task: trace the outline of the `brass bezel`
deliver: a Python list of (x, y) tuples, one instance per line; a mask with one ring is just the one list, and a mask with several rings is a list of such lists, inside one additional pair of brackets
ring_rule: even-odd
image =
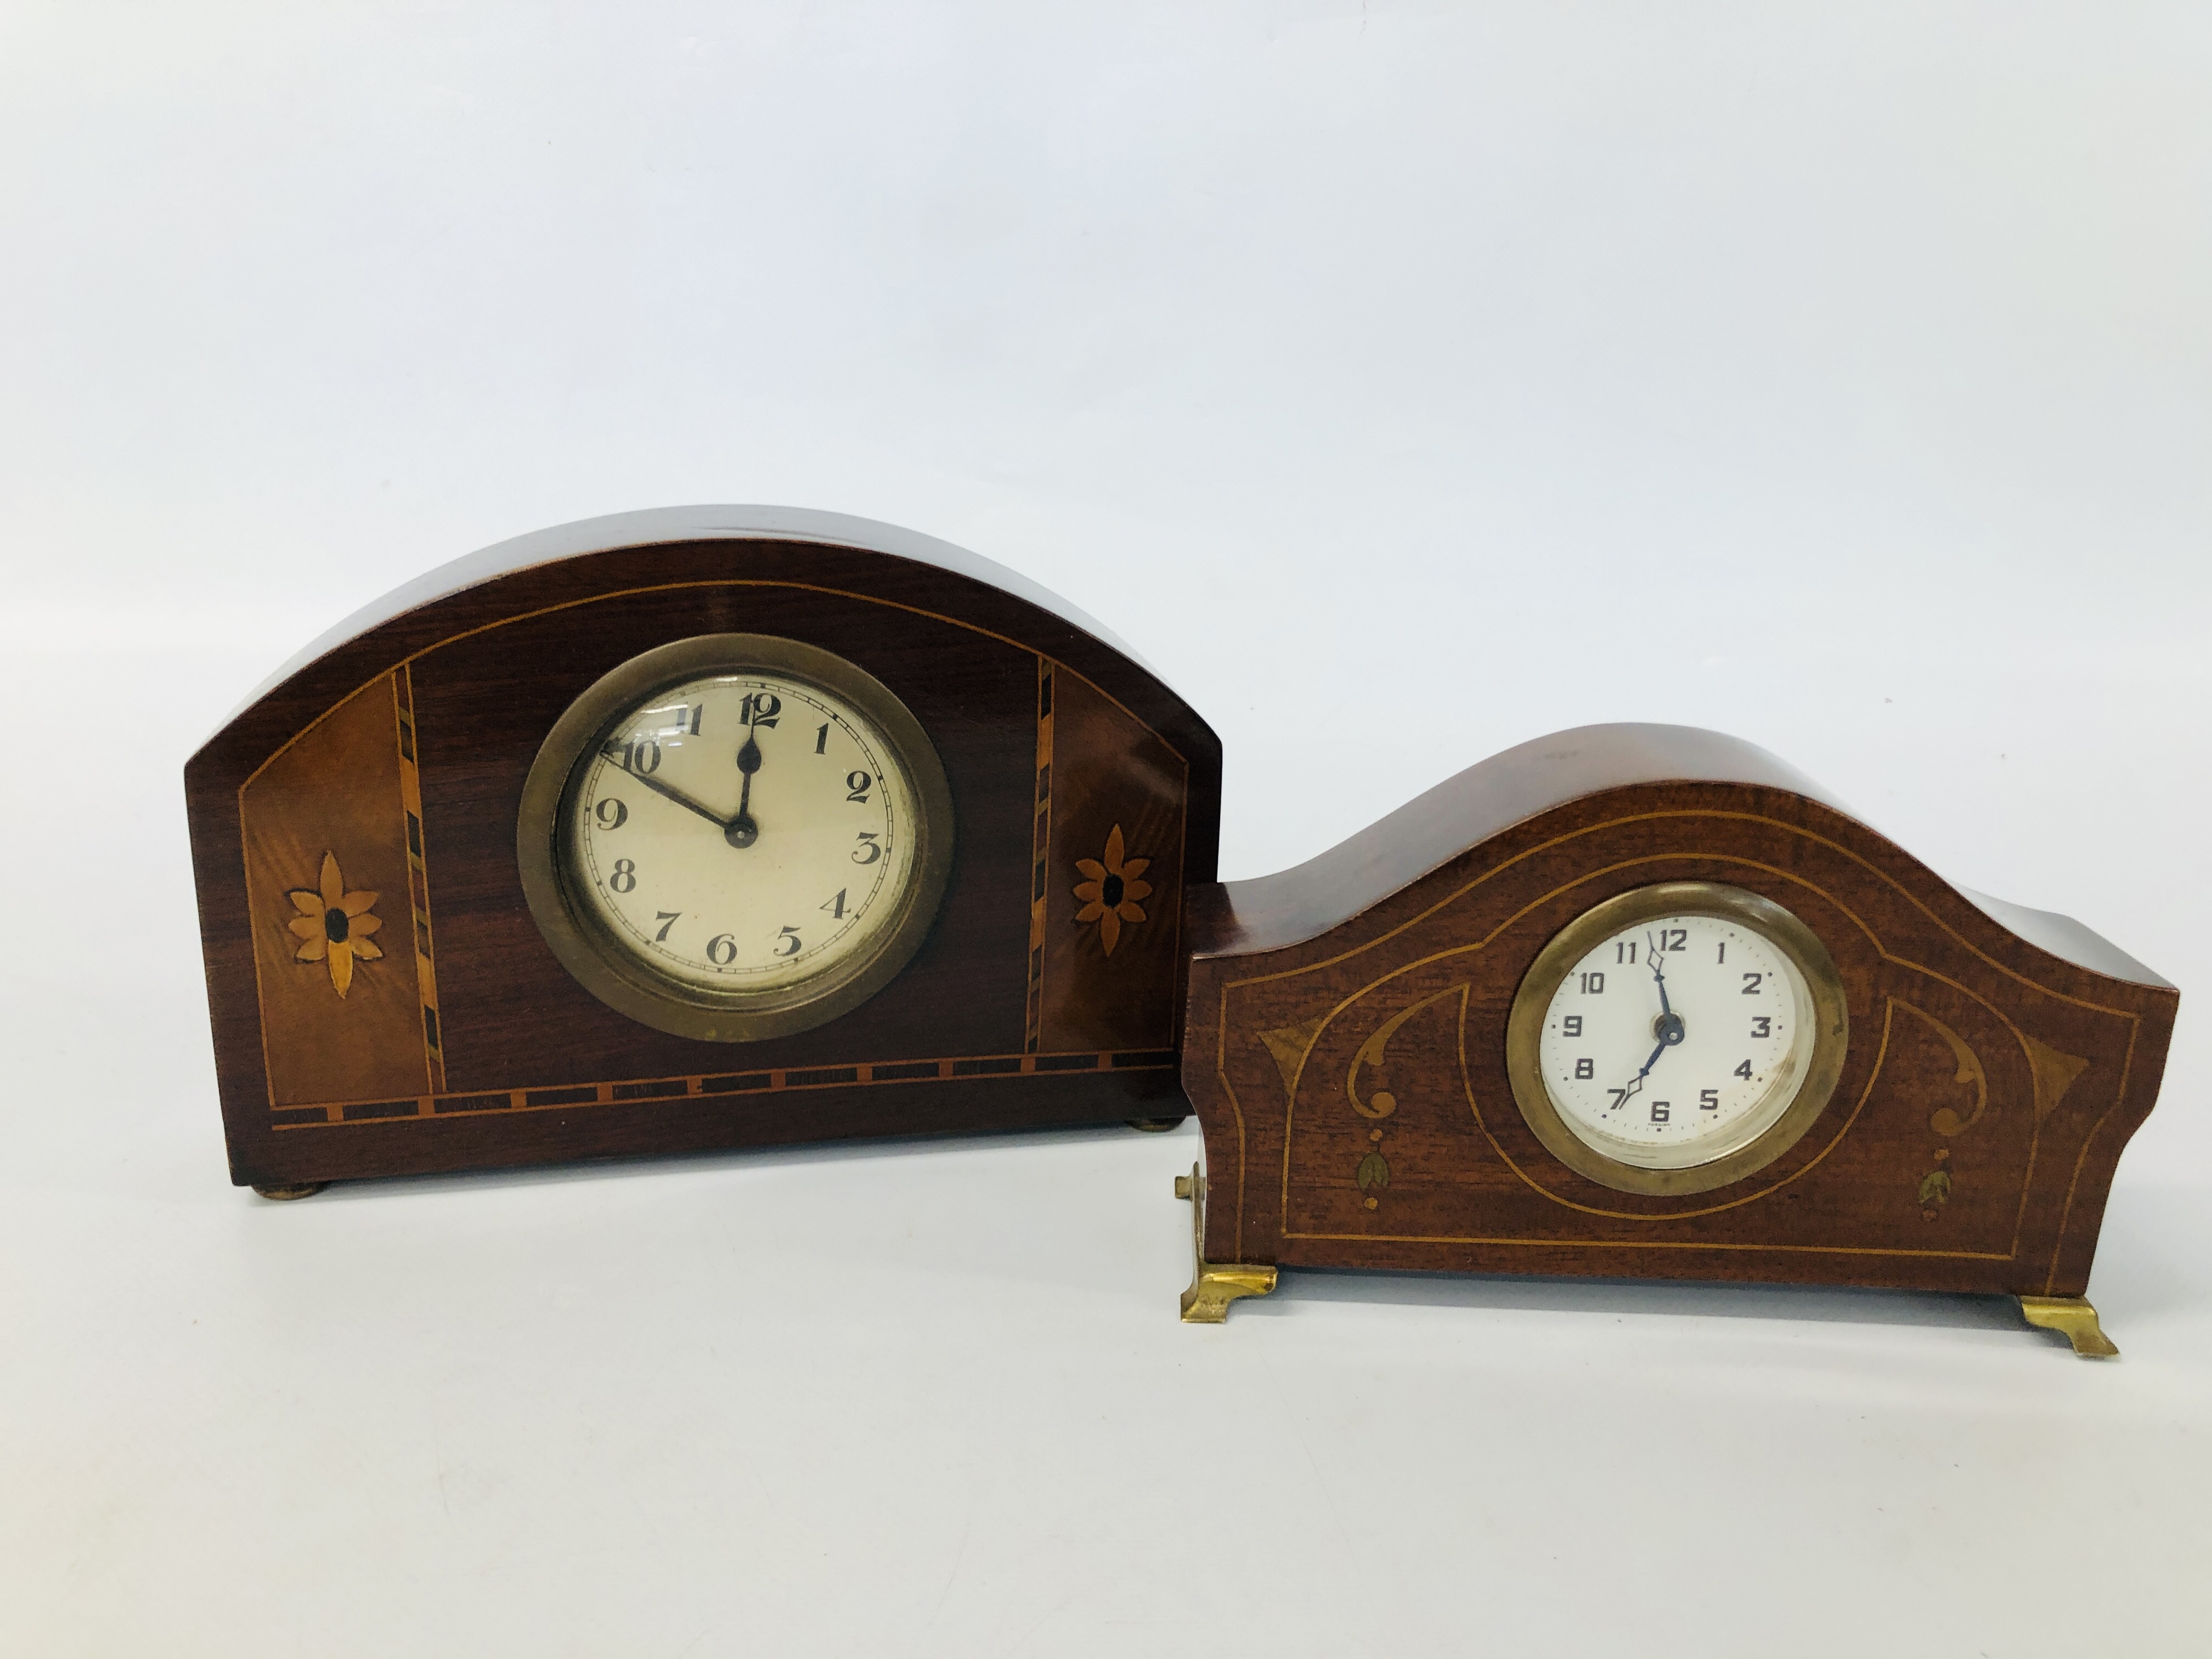
[[(612, 669), (580, 694), (548, 732), (526, 780), (517, 820), (517, 857), (528, 908), (550, 948), (578, 982), (604, 1003), (652, 1028), (677, 1036), (723, 1042), (753, 1041), (811, 1030), (854, 1009), (880, 990), (912, 959), (934, 921), (949, 878), (954, 848), (953, 801), (941, 761), (922, 726), (896, 694), (856, 664), (823, 648), (773, 635), (730, 633), (696, 636), (649, 650)], [(820, 977), (765, 992), (708, 992), (656, 973), (578, 903), (570, 888), (564, 844), (581, 764), (630, 709), (658, 693), (708, 675), (764, 672), (803, 682), (846, 702), (873, 722), (911, 781), (916, 799), (915, 857), (902, 910), (872, 952), (824, 971)]]
[[(1696, 1194), (1727, 1185), (1767, 1166), (1802, 1137), (1826, 1104), (1839, 1078), (1848, 1042), (1848, 1009), (1840, 976), (1826, 947), (1802, 921), (1779, 903), (1743, 890), (1709, 881), (1668, 882), (1636, 889), (1601, 902), (1562, 928), (1539, 952), (1521, 982), (1509, 1016), (1506, 1036), (1507, 1073), (1516, 1103), (1531, 1131), (1555, 1157), (1577, 1173), (1614, 1190), (1656, 1196)], [(1655, 1169), (1626, 1164), (1586, 1141), (1559, 1112), (1541, 1077), (1538, 1052), (1543, 1022), (1554, 993), (1582, 956), (1618, 930), (1669, 915), (1696, 915), (1734, 921), (1757, 931), (1790, 959), (1802, 975), (1812, 1000), (1814, 1045), (1798, 1089), (1781, 1115), (1754, 1139), (1707, 1162), (1682, 1168)]]

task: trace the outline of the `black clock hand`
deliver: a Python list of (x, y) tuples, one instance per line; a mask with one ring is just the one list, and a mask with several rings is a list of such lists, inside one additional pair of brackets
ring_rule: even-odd
[(747, 739), (737, 754), (736, 763), (744, 779), (738, 813), (725, 827), (725, 839), (732, 848), (749, 848), (758, 839), (758, 823), (750, 812), (750, 793), (753, 778), (763, 764), (763, 756), (754, 728), (749, 725)]
[(726, 830), (726, 823), (721, 817), (675, 788), (653, 777), (617, 764), (617, 769), (623, 770), (629, 778), (709, 821), (720, 828)]

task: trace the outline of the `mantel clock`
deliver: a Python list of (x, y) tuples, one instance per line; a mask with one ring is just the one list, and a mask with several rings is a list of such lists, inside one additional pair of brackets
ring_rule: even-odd
[(1183, 1316), (1209, 1323), (1296, 1266), (1817, 1282), (2005, 1293), (2087, 1355), (2112, 1353), (2084, 1296), (2106, 1197), (2122, 1149), (2154, 1103), (2179, 999), (2172, 986), (2081, 926), (1951, 886), (1771, 754), (1717, 733), (1663, 726), (1603, 726), (1539, 739), (1469, 769), (1313, 862), (1272, 878), (1195, 890), (1183, 1079), (1203, 1127), (1206, 1163), (1177, 1187), (1192, 1202), (1199, 1266)]
[(1220, 749), (1202, 720), (1099, 625), (1016, 574), (941, 542), (868, 521), (781, 508), (697, 508), (592, 520), (485, 550), (389, 595), (288, 665), (191, 759), (185, 776), (220, 1087), (234, 1179), (283, 1196), (338, 1178), (860, 1135), (906, 1135), (1184, 1115), (1177, 1074), (1184, 891), (1214, 874)]

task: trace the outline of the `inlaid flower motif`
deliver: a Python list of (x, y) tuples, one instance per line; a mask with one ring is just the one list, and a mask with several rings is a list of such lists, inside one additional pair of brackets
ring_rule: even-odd
[(1117, 823), (1111, 830), (1105, 846), (1103, 861), (1079, 858), (1076, 866), (1085, 879), (1074, 887), (1073, 895), (1084, 903), (1075, 919), (1079, 924), (1097, 923), (1103, 951), (1110, 957), (1118, 944), (1123, 924), (1141, 924), (1147, 917), (1139, 902), (1153, 891), (1152, 884), (1139, 878), (1151, 862), (1148, 858), (1125, 859), (1122, 829)]
[(371, 913), (380, 896), (376, 891), (347, 891), (334, 854), (326, 853), (321, 866), (319, 890), (291, 890), (287, 895), (301, 914), (289, 921), (289, 931), (301, 940), (294, 956), (297, 962), (326, 962), (334, 988), (343, 998), (351, 985), (355, 960), (376, 960), (384, 953), (370, 936), (381, 928), (381, 920)]

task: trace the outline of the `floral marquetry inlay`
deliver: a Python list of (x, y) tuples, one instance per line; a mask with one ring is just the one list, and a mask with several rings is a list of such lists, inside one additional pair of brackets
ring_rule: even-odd
[(1148, 918), (1139, 902), (1152, 893), (1152, 884), (1140, 878), (1152, 862), (1149, 858), (1126, 858), (1122, 828), (1116, 823), (1108, 836), (1103, 861), (1086, 858), (1076, 860), (1077, 868), (1085, 879), (1074, 887), (1073, 895), (1084, 905), (1074, 918), (1079, 925), (1097, 924), (1103, 951), (1110, 957), (1117, 945), (1123, 926), (1141, 924)]
[(288, 922), (290, 932), (301, 940), (294, 954), (295, 962), (326, 963), (331, 982), (339, 997), (345, 996), (352, 982), (355, 961), (379, 960), (384, 953), (371, 936), (381, 928), (381, 921), (372, 913), (380, 896), (376, 891), (347, 891), (335, 854), (326, 853), (322, 862), (318, 889), (291, 889), (287, 896), (300, 914)]

